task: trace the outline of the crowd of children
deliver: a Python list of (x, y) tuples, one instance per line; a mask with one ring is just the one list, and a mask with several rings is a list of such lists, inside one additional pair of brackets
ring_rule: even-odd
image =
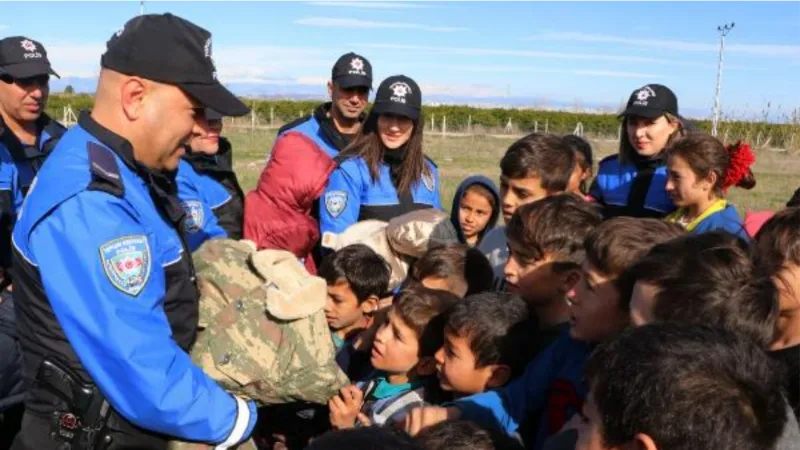
[[(596, 450), (625, 448), (671, 450), (707, 449), (799, 449), (800, 441), (800, 206), (789, 207), (770, 216), (757, 232), (748, 233), (736, 209), (724, 199), (729, 187), (753, 188), (753, 152), (742, 142), (726, 148), (718, 139), (696, 132), (677, 112), (677, 100), (668, 88), (651, 84), (634, 92), (622, 117), (626, 132), (618, 155), (603, 159), (594, 182), (592, 145), (578, 136), (528, 135), (510, 146), (500, 162), (500, 190), (488, 177), (469, 177), (460, 185), (452, 203), (451, 220), (461, 242), (434, 246), (414, 262), (399, 292), (386, 292), (391, 269), (380, 256), (364, 244), (349, 245), (327, 256), (318, 272), (328, 283), (326, 315), (338, 353), (337, 361), (353, 382), (328, 401), (326, 425), (307, 442), (310, 449), (351, 448), (432, 449), (565, 449)], [(495, 226), (502, 212), (504, 226)]]

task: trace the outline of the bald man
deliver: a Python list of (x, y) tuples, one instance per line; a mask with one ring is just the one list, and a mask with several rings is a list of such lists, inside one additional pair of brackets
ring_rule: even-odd
[[(23, 376), (30, 386), (22, 428), (13, 445), (13, 449), (166, 449), (168, 439), (200, 441), (225, 449), (247, 439), (256, 421), (256, 405), (227, 393), (192, 363), (188, 353), (194, 342), (198, 318), (198, 293), (190, 253), (181, 231), (187, 218), (176, 196), (174, 180), (164, 174), (175, 170), (184, 151), (183, 143), (202, 132), (206, 106), (233, 117), (248, 113), (248, 109), (218, 82), (211, 55), (211, 36), (206, 30), (169, 14), (138, 16), (111, 38), (102, 57), (95, 107), (62, 137), (33, 184), (13, 234), (15, 270), (14, 292), (20, 341), (23, 353)], [(220, 356), (221, 371), (232, 356)]]

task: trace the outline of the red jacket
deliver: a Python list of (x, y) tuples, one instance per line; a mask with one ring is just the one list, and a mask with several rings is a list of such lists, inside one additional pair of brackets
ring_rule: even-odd
[(289, 131), (281, 135), (276, 142), (266, 166), (261, 175), (256, 189), (247, 193), (245, 200), (243, 238), (256, 242), (258, 249), (277, 249), (289, 251), (298, 257), (304, 259), (306, 269), (312, 274), (316, 274), (316, 267), (312, 257), (312, 250), (320, 237), (319, 224), (312, 216), (312, 207), (322, 194), (330, 175), (336, 166), (335, 162), (309, 138), (298, 132)]

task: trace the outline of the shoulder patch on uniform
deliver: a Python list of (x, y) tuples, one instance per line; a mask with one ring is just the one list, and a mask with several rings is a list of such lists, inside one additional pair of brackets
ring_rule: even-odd
[(90, 168), (92, 179), (87, 189), (107, 192), (118, 197), (123, 197), (124, 193), (124, 186), (117, 161), (111, 152), (100, 145), (90, 141), (87, 144)]
[(134, 297), (140, 293), (149, 279), (151, 268), (151, 256), (148, 242), (145, 235), (132, 235), (111, 240), (102, 245), (99, 250), (105, 274), (114, 287), (127, 294)]
[(424, 185), (429, 191), (434, 192), (435, 188), (435, 182), (432, 171), (423, 171), (422, 177), (422, 181)]
[(190, 234), (196, 233), (201, 230), (204, 218), (204, 213), (202, 203), (198, 201), (186, 201), (181, 204), (186, 215), (183, 226), (185, 231)]
[(343, 191), (331, 191), (325, 193), (325, 203), (326, 209), (330, 215), (337, 219), (342, 212), (343, 212), (347, 204), (348, 196), (347, 192)]

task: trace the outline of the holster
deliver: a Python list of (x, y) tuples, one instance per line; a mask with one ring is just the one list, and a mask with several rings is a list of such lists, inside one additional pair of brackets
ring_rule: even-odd
[(82, 383), (67, 367), (56, 360), (45, 357), (42, 361), (36, 376), (34, 383), (35, 388), (44, 390), (58, 398), (62, 402), (53, 402), (66, 406), (53, 411), (50, 421), (51, 438), (67, 443), (70, 450), (102, 450), (108, 448), (112, 440), (110, 435), (104, 433), (111, 408), (103, 395), (95, 385)]

